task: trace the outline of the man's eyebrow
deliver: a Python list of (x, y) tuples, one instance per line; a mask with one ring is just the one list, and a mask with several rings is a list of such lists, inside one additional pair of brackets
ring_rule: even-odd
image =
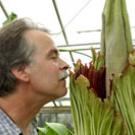
[(52, 55), (53, 54), (57, 55), (58, 56), (59, 55), (59, 51), (56, 49), (51, 49), (48, 53), (47, 55), (48, 57)]

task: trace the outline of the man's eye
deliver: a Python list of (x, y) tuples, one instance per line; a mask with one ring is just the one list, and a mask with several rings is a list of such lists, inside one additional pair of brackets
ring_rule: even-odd
[(52, 54), (51, 59), (57, 59), (59, 57), (57, 55), (53, 55)]
[(56, 59), (58, 57), (54, 56), (52, 57), (50, 58), (52, 59)]

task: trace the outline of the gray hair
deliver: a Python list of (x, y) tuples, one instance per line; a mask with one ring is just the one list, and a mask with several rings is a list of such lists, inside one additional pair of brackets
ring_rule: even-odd
[(0, 97), (8, 95), (8, 94), (13, 92), (17, 83), (17, 81), (16, 77), (12, 74), (11, 69), (15, 67), (24, 66), (22, 65), (27, 65), (31, 62), (30, 58), (32, 54), (34, 49), (28, 45), (29, 43), (25, 37), (24, 36), (24, 32), (27, 30), (35, 29), (43, 31), (49, 33), (47, 29), (42, 29), (37, 27), (33, 22), (29, 20), (24, 18), (25, 19), (20, 19), (16, 20), (8, 25), (0, 29)]

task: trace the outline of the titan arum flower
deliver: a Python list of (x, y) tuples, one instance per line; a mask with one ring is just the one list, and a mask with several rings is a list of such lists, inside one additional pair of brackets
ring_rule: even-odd
[(110, 100), (106, 98), (105, 76), (105, 68), (103, 64), (103, 57), (99, 54), (94, 53), (95, 56), (93, 56), (93, 61), (91, 61), (89, 65), (83, 65), (80, 60), (76, 63), (75, 67), (74, 72), (71, 73), (70, 78), (70, 86), (71, 104), (71, 108), (73, 119), (74, 127), (74, 131), (75, 135), (122, 135), (126, 135), (126, 129), (122, 118), (120, 114), (120, 113), (115, 111), (113, 105)]
[(106, 0), (104, 9), (103, 14), (103, 18), (101, 38), (101, 50), (98, 54), (92, 49), (93, 54), (92, 61), (87, 65), (82, 63), (80, 60), (76, 63), (74, 71), (70, 74), (70, 85), (71, 105), (72, 115), (74, 125), (74, 129), (75, 135), (135, 135), (135, 99), (135, 52), (133, 49), (130, 30), (125, 0)]
[[(101, 67), (101, 68), (97, 70), (97, 69), (93, 62), (95, 61), (91, 61), (88, 66), (87, 64), (84, 65), (82, 64), (80, 60), (78, 60), (78, 63), (77, 61), (75, 71), (74, 78), (76, 79), (81, 75), (82, 75), (88, 79), (90, 84), (91, 85), (87, 88), (90, 89), (99, 97), (103, 100), (106, 96), (105, 85), (105, 67)], [(94, 50), (93, 49), (93, 54), (95, 54)], [(98, 57), (100, 57), (99, 55)]]

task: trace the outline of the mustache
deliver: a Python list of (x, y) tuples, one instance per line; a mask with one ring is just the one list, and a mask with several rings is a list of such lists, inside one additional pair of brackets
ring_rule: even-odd
[(65, 79), (69, 76), (69, 72), (66, 70), (62, 70), (64, 71), (60, 71), (59, 74), (59, 79), (61, 80)]

